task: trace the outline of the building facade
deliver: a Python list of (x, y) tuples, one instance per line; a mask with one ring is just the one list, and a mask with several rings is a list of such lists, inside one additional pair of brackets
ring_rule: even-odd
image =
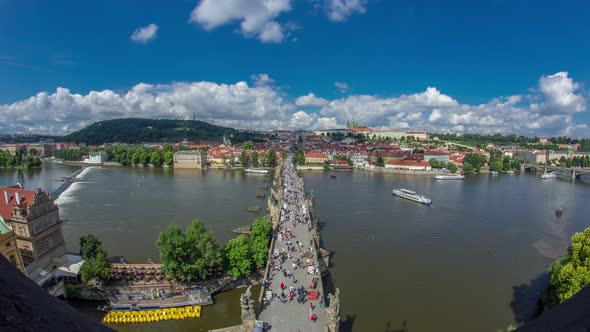
[(99, 151), (95, 152), (90, 152), (89, 155), (89, 159), (88, 163), (93, 164), (101, 164), (107, 162), (108, 158), (108, 154), (106, 152), (102, 151)]
[(174, 168), (194, 168), (201, 169), (206, 167), (207, 163), (207, 155), (204, 151), (200, 150), (186, 150), (184, 151), (179, 151), (174, 154)]
[(17, 247), (16, 236), (12, 230), (9, 224), (6, 223), (0, 215), (0, 251), (5, 257), (9, 262), (22, 272), (25, 273), (24, 264), (21, 257)]
[(15, 186), (0, 188), (0, 193), (2, 197), (0, 205), (0, 213), (5, 221), (9, 222), (17, 238), (17, 246), (25, 266), (35, 263), (39, 266), (45, 266), (55, 257), (63, 256), (66, 251), (62, 228), (62, 221), (59, 215), (59, 209), (48, 193), (41, 190), (25, 190), (19, 184)]
[(325, 154), (321, 152), (309, 152), (305, 153), (305, 163), (308, 164), (322, 164), (326, 161), (328, 161), (328, 156)]
[(391, 160), (384, 165), (386, 169), (396, 170), (417, 171), (430, 171), (431, 169), (430, 163), (424, 160)]

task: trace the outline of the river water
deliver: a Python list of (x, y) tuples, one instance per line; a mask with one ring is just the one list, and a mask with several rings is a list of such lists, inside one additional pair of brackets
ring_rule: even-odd
[[(581, 180), (574, 183), (564, 179), (542, 181), (533, 175), (474, 176), (462, 181), (435, 181), (429, 177), (384, 174), (360, 171), (337, 173), (337, 180), (322, 171), (304, 171), (307, 191), (313, 190), (317, 213), (323, 221), (322, 238), (325, 248), (334, 252), (332, 274), (335, 285), (341, 289), (341, 312), (346, 326), (356, 331), (398, 331), (405, 325), (408, 331), (493, 331), (531, 316), (544, 281), (543, 275), (554, 258), (564, 254), (571, 235), (587, 226), (586, 216), (590, 214), (590, 186)], [(84, 171), (77, 182), (57, 200), (65, 220), (64, 231), (69, 251), (78, 251), (78, 238), (88, 232), (99, 236), (111, 254), (125, 256), (129, 262), (159, 261), (154, 243), (158, 234), (172, 223), (185, 227), (194, 217), (203, 219), (221, 244), (233, 237), (231, 229), (250, 223), (258, 214), (247, 212), (248, 207), (258, 205), (265, 209), (265, 201), (255, 198), (255, 194), (265, 192), (266, 177), (233, 172), (136, 168), (92, 168)], [(200, 331), (239, 323), (239, 296), (243, 288), (215, 296), (216, 304), (206, 308), (201, 319), (114, 327), (123, 330), (189, 330)], [(9, 185), (18, 180), (28, 188), (41, 187), (51, 192), (61, 184), (55, 178), (68, 175), (77, 168), (64, 165), (46, 165), (43, 169), (20, 172), (0, 170), (0, 185)], [(418, 191), (432, 198), (434, 205), (427, 207), (392, 196), (391, 189), (400, 187)], [(92, 312), (94, 306), (77, 303), (76, 307), (85, 312)], [(556, 218), (552, 212), (558, 207), (565, 207), (563, 218)]]

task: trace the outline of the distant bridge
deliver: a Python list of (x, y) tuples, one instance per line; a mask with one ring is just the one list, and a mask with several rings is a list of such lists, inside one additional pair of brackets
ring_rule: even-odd
[(531, 169), (540, 170), (547, 173), (556, 172), (569, 175), (573, 179), (580, 179), (581, 176), (585, 174), (590, 174), (590, 168), (571, 167), (551, 166), (542, 165), (528, 164), (522, 164), (521, 168), (523, 171), (527, 169)]

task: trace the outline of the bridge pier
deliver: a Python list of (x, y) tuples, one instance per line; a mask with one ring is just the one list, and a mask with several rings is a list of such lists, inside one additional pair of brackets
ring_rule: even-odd
[(573, 169), (571, 171), (571, 179), (574, 180), (576, 179), (576, 171), (577, 170)]

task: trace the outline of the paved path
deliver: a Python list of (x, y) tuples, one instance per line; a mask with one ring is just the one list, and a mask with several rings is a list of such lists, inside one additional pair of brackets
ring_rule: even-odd
[[(285, 160), (283, 171), (283, 202), (281, 202), (281, 214), (272, 252), (270, 275), (267, 288), (273, 293), (273, 299), (269, 302), (265, 300), (260, 314), (259, 319), (271, 325), (271, 331), (325, 331), (325, 319), (322, 299), (320, 308), (320, 298), (324, 298), (323, 289), (319, 289), (321, 283), (319, 270), (317, 262), (318, 254), (313, 243), (309, 210), (304, 194), (303, 180), (298, 176), (291, 157)], [(305, 296), (298, 297), (297, 289), (303, 287), (301, 293), (305, 294), (314, 280), (318, 286), (314, 289), (320, 292), (320, 296), (317, 300), (311, 301)], [(289, 297), (291, 287), (293, 287), (295, 296), (290, 300), (282, 300), (282, 295)], [(310, 319), (312, 313), (318, 318), (315, 322)], [(292, 273), (291, 277), (286, 277), (284, 273)], [(284, 289), (280, 289), (283, 283)]]

